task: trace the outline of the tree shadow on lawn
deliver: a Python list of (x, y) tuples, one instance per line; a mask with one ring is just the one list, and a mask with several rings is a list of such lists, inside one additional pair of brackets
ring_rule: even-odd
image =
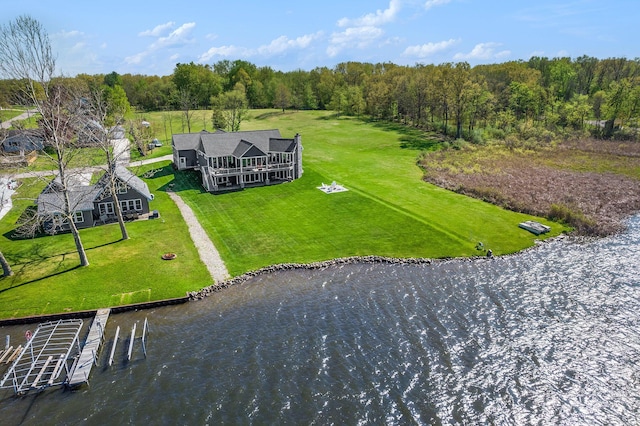
[(284, 115), (286, 114), (286, 112), (278, 111), (270, 111), (272, 112), (268, 112), (260, 114), (254, 117), (255, 120), (265, 120), (274, 117)]
[(376, 121), (369, 121), (368, 123), (387, 132), (394, 132), (400, 134), (400, 148), (424, 151), (422, 150), (432, 151), (437, 150), (444, 141), (440, 135), (399, 123)]
[(174, 179), (157, 189), (164, 192), (172, 191), (170, 192), (194, 191), (193, 190), (203, 193), (207, 192), (201, 184), (198, 172), (188, 170), (186, 171), (174, 171), (173, 173)]
[[(79, 264), (68, 269), (50, 274), (27, 281), (23, 282), (19, 284), (10, 286), (6, 288), (0, 289), (0, 295), (10, 290), (17, 289), (26, 285), (32, 284), (57, 276), (70, 272), (77, 269), (81, 267)], [(19, 273), (15, 275), (16, 277)]]
[(324, 115), (320, 116), (315, 118), (315, 120), (325, 121), (339, 119), (340, 117), (344, 115), (345, 114), (333, 113), (332, 114)]
[(169, 164), (163, 167), (155, 168), (146, 171), (142, 173), (141, 177), (145, 179), (154, 179), (163, 177), (173, 175), (175, 171), (172, 164)]
[[(42, 265), (49, 262), (52, 258), (60, 257), (55, 269), (61, 268), (68, 256), (77, 254), (77, 251), (70, 251), (62, 253), (52, 254), (46, 254), (42, 252), (46, 244), (41, 242), (32, 246), (29, 250), (25, 250), (17, 254), (18, 261), (13, 263), (12, 268), (14, 272), (13, 276), (0, 278), (0, 284), (5, 280), (16, 280), (22, 275), (24, 271), (29, 271), (36, 270)], [(80, 264), (20, 283), (0, 290), (0, 294), (12, 289), (18, 288), (30, 284), (34, 283), (70, 272), (80, 268)], [(124, 240), (118, 240), (85, 248), (87, 252), (100, 248), (115, 244)]]

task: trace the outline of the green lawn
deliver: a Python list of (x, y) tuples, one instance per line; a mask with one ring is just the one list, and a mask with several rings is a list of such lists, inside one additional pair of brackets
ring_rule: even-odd
[[(517, 227), (518, 223), (532, 217), (507, 211), (486, 203), (447, 191), (422, 181), (422, 173), (416, 164), (421, 149), (433, 149), (438, 143), (435, 137), (402, 127), (366, 122), (353, 118), (336, 118), (329, 112), (281, 112), (270, 110), (252, 112), (253, 117), (243, 123), (242, 130), (278, 128), (284, 137), (302, 134), (304, 175), (294, 182), (217, 195), (203, 192), (197, 172), (175, 172), (168, 163), (145, 166), (160, 171), (146, 181), (155, 197), (151, 207), (160, 211), (161, 219), (128, 223), (131, 240), (121, 241), (117, 224), (82, 230), (81, 234), (91, 265), (80, 269), (72, 238), (70, 234), (42, 237), (31, 240), (12, 240), (10, 235), (21, 212), (31, 204), (45, 183), (26, 181), (14, 199), (14, 208), (0, 223), (0, 247), (17, 274), (0, 280), (0, 318), (4, 318), (88, 309), (176, 297), (211, 284), (211, 279), (200, 259), (177, 208), (164, 191), (169, 183), (192, 208), (219, 250), (231, 274), (236, 275), (275, 263), (309, 262), (356, 255), (379, 255), (393, 257), (426, 257), (433, 258), (484, 255), (474, 247), (480, 241), (495, 254), (511, 253), (532, 245), (537, 237)], [(322, 183), (328, 184), (335, 180), (350, 191), (328, 195), (315, 188)], [(166, 252), (178, 253), (176, 261), (162, 261), (159, 257)], [(567, 229), (552, 223), (551, 237)], [(149, 113), (152, 124), (157, 117)]]
[[(155, 198), (150, 207), (160, 211), (161, 219), (127, 223), (127, 228), (131, 238), (126, 241), (120, 240), (120, 232), (117, 223), (80, 231), (91, 265), (80, 269), (74, 243), (70, 233), (25, 240), (11, 240), (9, 236), (19, 215), (39, 192), (43, 184), (26, 181), (14, 199), (14, 207), (0, 223), (0, 247), (12, 266), (16, 276), (0, 279), (0, 318), (6, 318), (90, 309), (185, 296), (187, 291), (195, 290), (211, 284), (211, 279), (191, 240), (186, 226), (177, 208), (163, 189), (173, 178), (171, 166), (164, 163), (164, 169), (154, 177), (146, 180)], [(174, 252), (179, 255), (174, 261), (163, 261), (160, 256), (166, 252)]]
[(0, 109), (0, 122), (4, 122), (5, 121), (13, 118), (19, 115), (25, 111), (25, 109), (24, 108), (20, 109), (16, 107), (8, 109)]
[[(244, 123), (242, 130), (278, 128), (284, 137), (291, 137), (296, 133), (302, 134), (304, 173), (302, 178), (290, 183), (218, 195), (202, 192), (196, 172), (176, 174), (178, 192), (191, 206), (221, 253), (232, 275), (276, 263), (317, 261), (346, 256), (371, 254), (394, 257), (428, 257), (435, 258), (478, 255), (475, 245), (480, 241), (495, 254), (511, 253), (532, 245), (537, 237), (517, 227), (518, 223), (533, 217), (507, 211), (486, 203), (444, 190), (421, 181), (422, 171), (415, 165), (420, 149), (430, 149), (436, 142), (424, 139), (421, 133), (368, 123), (354, 118), (335, 118), (328, 112), (300, 112), (281, 114), (276, 111), (262, 111), (253, 119)], [(348, 192), (327, 195), (315, 188), (322, 183), (330, 184), (334, 180), (348, 188)], [(551, 235), (557, 235), (566, 228), (554, 224)]]

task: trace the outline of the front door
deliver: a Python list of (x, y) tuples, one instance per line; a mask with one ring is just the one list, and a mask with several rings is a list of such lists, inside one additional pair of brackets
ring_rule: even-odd
[(186, 158), (184, 157), (179, 157), (179, 168), (181, 169), (185, 169), (186, 167)]

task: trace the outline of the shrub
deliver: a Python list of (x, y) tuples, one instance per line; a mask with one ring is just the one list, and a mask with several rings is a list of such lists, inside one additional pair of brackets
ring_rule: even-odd
[(487, 139), (504, 140), (506, 136), (506, 132), (502, 129), (491, 127), (487, 127), (485, 130), (485, 135)]
[(549, 219), (563, 223), (572, 227), (580, 234), (585, 235), (592, 234), (596, 227), (596, 223), (583, 214), (579, 209), (560, 204), (551, 204), (548, 215)]
[(475, 129), (471, 132), (470, 137), (470, 139), (471, 143), (479, 145), (484, 145), (485, 141), (483, 137), (483, 132), (479, 130)]
[(452, 148), (458, 150), (462, 149), (469, 143), (463, 139), (459, 138), (460, 139), (456, 139), (452, 144)]

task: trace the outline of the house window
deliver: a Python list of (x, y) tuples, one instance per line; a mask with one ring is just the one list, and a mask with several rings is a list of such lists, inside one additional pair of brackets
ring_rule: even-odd
[(141, 211), (142, 209), (142, 204), (141, 199), (135, 199), (131, 200), (123, 200), (119, 203), (121, 203), (121, 207), (123, 211)]
[(98, 204), (99, 212), (100, 215), (109, 215), (114, 214), (114, 206), (112, 202), (107, 202), (105, 203), (100, 203)]
[(79, 223), (84, 222), (84, 216), (82, 211), (75, 211), (73, 214), (73, 219), (74, 223)]
[(117, 193), (120, 194), (126, 194), (127, 192), (128, 186), (125, 184), (127, 183), (119, 182), (117, 184)]
[(262, 181), (262, 174), (258, 173), (253, 173), (245, 176), (245, 183), (251, 183), (258, 182)]

